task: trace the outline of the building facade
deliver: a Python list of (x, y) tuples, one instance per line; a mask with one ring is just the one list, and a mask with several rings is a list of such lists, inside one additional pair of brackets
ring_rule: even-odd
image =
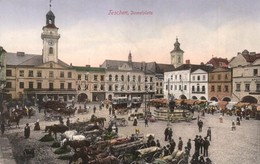
[(233, 101), (239, 101), (251, 103), (259, 103), (260, 101), (260, 53), (250, 52), (247, 50), (245, 50), (241, 53), (239, 52), (236, 57), (232, 58), (229, 64), (232, 69), (233, 80), (232, 81), (233, 88), (232, 97)]

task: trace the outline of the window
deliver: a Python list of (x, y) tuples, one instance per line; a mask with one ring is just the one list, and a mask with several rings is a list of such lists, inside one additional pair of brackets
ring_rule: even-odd
[(146, 76), (145, 78), (145, 82), (149, 81), (148, 80)]
[(104, 75), (101, 75), (100, 77), (101, 81), (104, 81)]
[(181, 63), (181, 59), (182, 58), (178, 57), (178, 63)]
[(257, 76), (258, 74), (258, 69), (254, 69), (253, 72), (253, 76)]
[(29, 82), (29, 89), (33, 89), (33, 82)]
[(170, 86), (171, 90), (173, 90), (173, 85)]
[(49, 49), (49, 54), (53, 54), (53, 48), (51, 46)]
[(11, 82), (7, 82), (6, 84), (6, 88), (12, 88), (12, 83)]
[(202, 86), (202, 92), (205, 92), (205, 86)]
[(160, 84), (157, 82), (156, 85), (157, 86)]
[(53, 71), (49, 71), (49, 77), (52, 78), (54, 77), (54, 72)]
[(133, 85), (132, 88), (133, 91), (137, 90), (136, 89), (135, 85)]
[(39, 82), (37, 84), (37, 89), (41, 89), (42, 88), (42, 84), (43, 83)]
[(22, 77), (24, 77), (24, 70), (20, 70), (19, 72), (19, 76)]
[(174, 90), (177, 90), (177, 85), (175, 85)]
[(85, 74), (85, 80), (88, 81), (88, 74)]
[(217, 92), (221, 92), (221, 85), (218, 85), (217, 88)]
[(24, 88), (24, 82), (20, 82), (19, 85), (20, 88)]
[(121, 81), (124, 81), (124, 75), (121, 75)]
[(104, 85), (101, 85), (100, 88), (101, 91), (105, 90), (104, 89)]
[(228, 74), (225, 74), (225, 78), (227, 81), (228, 77)]
[(72, 83), (68, 83), (68, 89), (72, 89)]
[(250, 84), (245, 84), (245, 90), (246, 92), (250, 91)]
[(218, 74), (218, 80), (221, 80), (221, 76), (222, 75)]
[(177, 75), (175, 75), (175, 80), (177, 80)]
[(133, 82), (137, 81), (136, 80), (136, 76), (134, 74), (133, 78)]
[(150, 90), (151, 92), (153, 90), (153, 86), (151, 84), (149, 88)]
[(184, 90), (187, 90), (187, 85), (184, 85)]
[(107, 90), (112, 91), (112, 85), (109, 85), (109, 89)]
[(192, 76), (192, 80), (195, 81), (195, 76)]
[(166, 85), (166, 90), (168, 90), (168, 85)]
[(125, 90), (124, 89), (124, 85), (121, 86), (121, 91)]
[(240, 86), (241, 88), (241, 84), (236, 84), (236, 91), (240, 91), (241, 90)]
[(179, 74), (179, 79), (182, 80), (182, 76), (180, 75)]
[(256, 92), (260, 92), (260, 84), (256, 84)]
[(28, 75), (28, 77), (33, 77), (33, 70), (29, 70)]
[(162, 82), (160, 82), (160, 86), (162, 86)]
[(118, 91), (118, 85), (115, 85), (115, 91)]
[(197, 76), (197, 80), (200, 81), (200, 76)]
[(203, 82), (204, 81), (206, 80), (206, 76), (204, 74), (202, 77)]
[(130, 75), (127, 76), (127, 81), (130, 82)]
[(94, 86), (94, 91), (98, 91), (97, 90), (98, 87), (96, 83)]
[(98, 75), (94, 75), (94, 81), (98, 81)]
[(6, 70), (6, 76), (12, 76), (12, 70)]
[(200, 86), (197, 86), (197, 92), (200, 92)]
[(142, 86), (138, 85), (138, 91), (141, 91), (141, 87)]
[(160, 90), (160, 94), (164, 93), (163, 92), (161, 88)]
[(37, 77), (42, 77), (42, 71), (38, 70), (37, 73)]
[(127, 86), (127, 90), (129, 91), (130, 90), (130, 86), (128, 84)]
[(192, 86), (192, 92), (196, 91), (195, 90), (195, 86)]
[(153, 82), (153, 77), (150, 77), (150, 82)]
[(115, 81), (118, 81), (118, 75), (115, 75)]
[(64, 71), (61, 71), (60, 73), (60, 77), (63, 78), (64, 78)]
[(179, 86), (179, 90), (183, 91), (182, 90), (182, 88), (180, 84)]
[(229, 89), (228, 85), (225, 85), (224, 88), (224, 92), (228, 92), (229, 90)]
[(65, 87), (64, 83), (60, 83), (60, 89), (64, 89)]
[(81, 80), (81, 74), (78, 74), (78, 80)]
[(138, 78), (138, 82), (141, 82), (141, 76), (139, 74)]
[(72, 72), (68, 72), (68, 78), (72, 78)]
[(53, 83), (49, 83), (49, 90), (53, 90), (54, 83), (53, 85)]
[(110, 73), (109, 77), (109, 81), (112, 81), (112, 75)]
[(171, 75), (171, 80), (173, 80), (173, 75)]
[(211, 92), (215, 92), (215, 86), (213, 84), (211, 87)]

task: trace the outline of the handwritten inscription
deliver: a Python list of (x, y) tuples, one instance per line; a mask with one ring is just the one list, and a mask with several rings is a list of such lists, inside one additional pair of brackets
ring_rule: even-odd
[(141, 10), (143, 11), (134, 11), (130, 10), (132, 11), (124, 10), (109, 10), (108, 15), (116, 15), (114, 16), (119, 15), (128, 15), (126, 16), (131, 15), (145, 15), (143, 16), (148, 15), (153, 15), (153, 12), (151, 11)]

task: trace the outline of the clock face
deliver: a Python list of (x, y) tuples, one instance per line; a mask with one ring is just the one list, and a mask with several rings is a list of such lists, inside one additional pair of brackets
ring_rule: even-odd
[(49, 40), (48, 43), (49, 45), (53, 45), (54, 44), (53, 40)]

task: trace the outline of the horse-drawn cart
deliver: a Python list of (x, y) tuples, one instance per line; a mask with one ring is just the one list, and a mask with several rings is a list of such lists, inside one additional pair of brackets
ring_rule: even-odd
[(128, 125), (128, 121), (124, 118), (114, 118), (110, 120), (109, 124), (112, 124), (113, 126), (113, 124), (117, 126), (127, 126)]

